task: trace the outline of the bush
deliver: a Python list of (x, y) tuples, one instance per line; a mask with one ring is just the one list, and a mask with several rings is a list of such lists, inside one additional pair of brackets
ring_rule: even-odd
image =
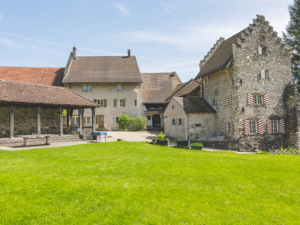
[(137, 130), (141, 130), (145, 128), (147, 122), (147, 118), (141, 117), (139, 116), (135, 118), (136, 122), (135, 120), (135, 125), (134, 129)]
[(136, 118), (135, 117), (131, 117), (130, 120), (128, 127), (130, 126), (132, 130), (136, 130)]
[(161, 132), (156, 136), (157, 138), (157, 140), (162, 141), (165, 137), (166, 135), (162, 132)]
[(127, 127), (130, 121), (130, 117), (128, 115), (124, 114), (120, 116), (118, 122), (120, 130), (127, 130)]
[(203, 144), (201, 143), (192, 143), (191, 146), (203, 146)]

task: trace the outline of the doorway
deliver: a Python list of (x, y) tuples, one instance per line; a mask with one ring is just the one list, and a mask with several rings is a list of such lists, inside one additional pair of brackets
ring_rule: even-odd
[(100, 128), (104, 128), (104, 115), (98, 115), (98, 127)]
[(152, 116), (153, 128), (161, 128), (161, 122), (160, 115), (154, 115)]

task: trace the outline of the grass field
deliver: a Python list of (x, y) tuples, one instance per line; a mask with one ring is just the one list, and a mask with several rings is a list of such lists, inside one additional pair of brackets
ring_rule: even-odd
[(286, 156), (262, 154), (241, 155), (235, 153), (198, 151), (163, 147), (142, 143), (117, 142), (111, 143), (91, 144), (67, 147), (29, 150), (12, 152), (0, 151), (0, 224), (300, 224), (300, 156)]

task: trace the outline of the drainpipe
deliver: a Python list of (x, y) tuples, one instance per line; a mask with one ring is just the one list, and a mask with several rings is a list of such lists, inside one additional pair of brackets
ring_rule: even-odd
[(188, 138), (188, 142), (190, 140), (189, 129), (189, 114), (187, 114), (187, 124)]

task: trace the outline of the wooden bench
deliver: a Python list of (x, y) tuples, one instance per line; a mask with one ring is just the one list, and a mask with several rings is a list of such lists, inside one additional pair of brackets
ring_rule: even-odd
[(44, 144), (45, 145), (50, 145), (49, 138), (54, 136), (58, 136), (58, 135), (42, 134), (34, 133), (31, 135), (16, 135), (16, 137), (22, 137), (24, 141), (24, 145), (23, 143), (22, 147), (28, 147), (27, 140), (30, 139), (44, 139), (45, 137), (46, 141)]
[(91, 142), (93, 142), (93, 137), (96, 136), (97, 137), (97, 141), (98, 141), (98, 137), (100, 137), (100, 143), (101, 141), (101, 136), (105, 136), (105, 142), (107, 142), (107, 132), (98, 132), (94, 131), (96, 132), (91, 132)]

